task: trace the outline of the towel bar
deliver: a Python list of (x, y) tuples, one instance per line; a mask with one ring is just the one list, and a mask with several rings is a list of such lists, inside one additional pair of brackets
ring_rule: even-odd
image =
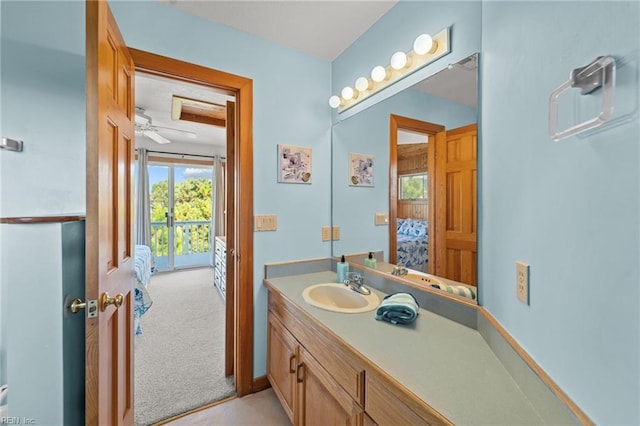
[[(549, 100), (549, 135), (555, 142), (577, 134), (600, 126), (610, 120), (613, 114), (613, 95), (615, 80), (615, 60), (611, 55), (597, 58), (589, 64), (583, 67), (577, 68), (571, 71), (569, 80), (557, 87), (551, 94)], [(586, 95), (591, 93), (599, 88), (603, 88), (601, 111), (598, 116), (560, 131), (557, 130), (557, 120), (558, 100), (561, 94), (571, 88), (577, 88), (581, 89), (581, 95)]]

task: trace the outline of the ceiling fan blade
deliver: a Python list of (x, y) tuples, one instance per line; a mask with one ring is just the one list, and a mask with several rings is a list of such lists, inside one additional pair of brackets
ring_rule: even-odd
[(163, 132), (179, 134), (184, 137), (186, 137), (190, 139), (195, 139), (196, 137), (196, 133), (190, 131), (173, 128), (165, 127), (161, 126), (157, 126), (153, 125), (154, 130)]
[(142, 132), (143, 135), (151, 139), (160, 144), (167, 144), (171, 143), (171, 141), (165, 138), (154, 131), (146, 130)]

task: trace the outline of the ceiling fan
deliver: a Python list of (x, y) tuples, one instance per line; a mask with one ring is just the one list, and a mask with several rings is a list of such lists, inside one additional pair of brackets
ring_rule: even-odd
[(145, 113), (145, 109), (136, 106), (135, 111), (135, 129), (136, 135), (143, 135), (151, 139), (160, 144), (167, 144), (171, 142), (170, 140), (160, 134), (161, 133), (171, 133), (178, 134), (191, 139), (196, 139), (196, 133), (184, 130), (153, 125), (151, 117)]

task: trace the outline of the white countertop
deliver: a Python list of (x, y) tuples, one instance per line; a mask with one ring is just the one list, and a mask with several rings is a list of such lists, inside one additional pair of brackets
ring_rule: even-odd
[[(327, 282), (335, 282), (336, 274), (330, 271), (266, 279), (266, 284), (281, 293), (314, 319), (329, 329), (338, 338), (385, 371), (408, 390), (420, 398), (456, 425), (472, 424), (511, 425), (545, 423), (522, 391), (477, 331), (421, 308), (416, 321), (409, 325), (397, 325), (375, 320), (375, 311), (356, 314), (347, 314), (328, 311), (307, 304), (302, 297), (302, 291), (309, 285)], [(372, 288), (382, 300), (385, 294)]]

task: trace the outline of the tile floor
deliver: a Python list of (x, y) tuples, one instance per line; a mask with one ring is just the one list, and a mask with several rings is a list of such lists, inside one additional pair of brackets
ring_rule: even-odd
[(166, 425), (173, 426), (204, 425), (229, 426), (287, 426), (291, 424), (273, 390), (269, 389), (241, 398), (236, 398), (215, 406), (189, 415), (175, 420)]

